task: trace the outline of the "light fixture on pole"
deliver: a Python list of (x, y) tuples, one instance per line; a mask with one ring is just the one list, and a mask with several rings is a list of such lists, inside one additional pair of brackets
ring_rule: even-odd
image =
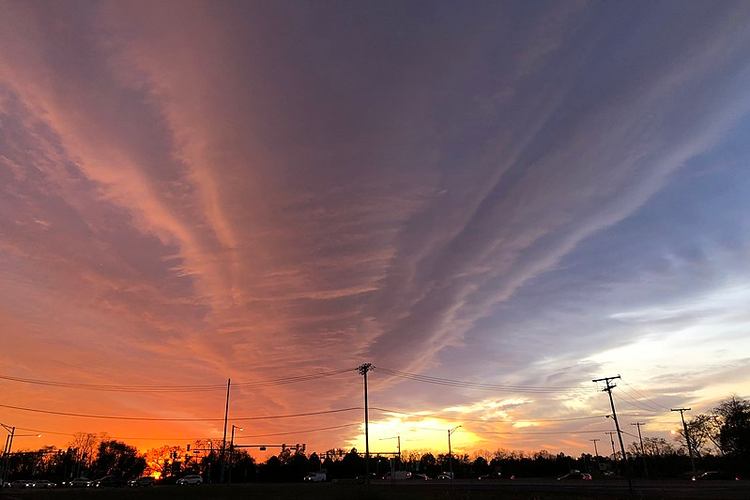
[(448, 435), (449, 457), (449, 468), (451, 481), (451, 485), (453, 488), (454, 480), (454, 476), (452, 462), (451, 435), (459, 428), (463, 426), (459, 425), (448, 430)]

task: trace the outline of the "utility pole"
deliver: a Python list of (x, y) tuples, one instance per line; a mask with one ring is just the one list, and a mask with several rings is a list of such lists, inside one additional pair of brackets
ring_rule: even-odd
[(608, 431), (604, 432), (610, 436), (611, 446), (612, 446), (613, 458), (615, 460), (617, 460), (617, 456), (616, 454), (614, 441), (613, 437), (615, 433), (615, 431)]
[(671, 411), (680, 413), (682, 423), (685, 437), (690, 458), (693, 477), (696, 477), (697, 474), (690, 435), (684, 417), (684, 411), (691, 411), (691, 408), (679, 408), (677, 409), (671, 409)]
[(602, 391), (608, 393), (611, 405), (612, 413), (612, 417), (615, 423), (616, 430), (618, 435), (618, 438), (623, 460), (627, 463), (627, 458), (622, 439), (621, 431), (617, 417), (612, 394), (612, 390), (617, 385), (612, 383), (612, 380), (621, 379), (620, 375), (613, 377), (605, 377), (592, 380), (592, 382), (596, 382), (605, 381), (606, 387)]
[(591, 439), (589, 440), (593, 442), (595, 453), (595, 457), (598, 458), (597, 442), (601, 440), (597, 438), (594, 439)]
[(227, 387), (226, 399), (225, 412), (223, 432), (223, 437), (221, 451), (220, 455), (221, 463), (221, 475), (220, 482), (223, 483), (224, 481), (226, 465), (226, 455), (225, 457), (226, 449), (227, 426), (228, 420), (228, 414), (230, 394), (231, 379), (228, 378)]
[(365, 455), (365, 483), (368, 488), (370, 484), (369, 464), (370, 460), (369, 445), (369, 439), (368, 394), (367, 373), (375, 367), (370, 363), (364, 363), (357, 368), (357, 369), (364, 379), (364, 408), (365, 430), (365, 442), (366, 446)]
[(642, 422), (630, 423), (637, 427), (641, 450), (642, 457), (643, 461), (644, 471), (644, 477), (648, 480), (648, 474), (646, 460), (646, 456), (642, 438), (641, 430), (641, 426), (646, 424)]

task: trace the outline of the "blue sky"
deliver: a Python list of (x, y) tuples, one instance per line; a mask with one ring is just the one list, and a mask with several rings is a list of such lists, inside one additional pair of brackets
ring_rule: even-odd
[[(3, 0), (0, 39), (0, 323), (8, 360), (2, 375), (79, 384), (198, 384), (251, 383), (344, 369), (372, 361), (373, 404), (413, 414), (373, 413), (375, 434), (410, 434), (413, 448), (443, 447), (441, 430), (464, 424), (454, 444), (462, 448), (588, 451), (590, 437), (609, 429), (607, 400), (590, 380), (621, 373), (625, 417), (647, 422), (646, 432), (666, 436), (677, 422), (669, 406), (691, 406), (701, 412), (732, 393), (748, 396), (749, 222), (750, 33), (746, 28), (748, 5), (742, 2), (381, 2), (369, 4), (338, 2), (105, 2), (40, 4)], [(49, 444), (63, 444), (71, 433), (87, 429), (133, 440), (143, 447), (168, 440), (219, 435), (216, 422), (185, 422), (172, 426), (36, 414), (28, 408), (101, 415), (198, 417), (222, 414), (223, 391), (217, 390), (199, 406), (185, 395), (97, 394), (69, 387), (56, 390), (5, 380), (3, 405), (2, 421), (44, 431)], [(361, 406), (361, 378), (353, 372), (318, 382), (235, 389), (233, 417), (285, 414)], [(345, 412), (317, 419), (257, 421), (255, 435), (289, 433), (317, 448), (361, 445), (360, 414)], [(388, 370), (496, 386), (494, 391), (431, 385), (386, 375)]]

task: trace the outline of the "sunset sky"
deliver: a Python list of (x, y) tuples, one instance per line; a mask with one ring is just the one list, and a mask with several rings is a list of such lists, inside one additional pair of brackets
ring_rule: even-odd
[(370, 449), (392, 452), (400, 435), (403, 449), (447, 451), (447, 430), (460, 425), (451, 442), (458, 451), (506, 449), (593, 452), (590, 439), (600, 438), (599, 453), (609, 453), (609, 399), (591, 379), (621, 374), (614, 399), (630, 444), (638, 420), (645, 435), (665, 437), (680, 424), (676, 406), (702, 413), (730, 394), (750, 397), (750, 2), (404, 1), (0, 1), (0, 422), (18, 429), (13, 449), (64, 446), (75, 432), (103, 432), (141, 448), (221, 437), (227, 379), (232, 380), (228, 422), (243, 428), (234, 439), (241, 444), (306, 443), (308, 452), (341, 447), (363, 449), (363, 378), (354, 368), (369, 361)]

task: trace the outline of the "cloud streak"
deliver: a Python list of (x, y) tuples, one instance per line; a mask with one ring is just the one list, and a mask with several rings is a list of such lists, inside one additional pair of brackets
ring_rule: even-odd
[[(655, 342), (667, 350), (690, 338), (684, 356), (699, 357), (701, 339), (711, 339), (717, 358), (732, 366), (740, 362), (732, 352), (748, 321), (731, 306), (747, 299), (747, 272), (741, 270), (750, 235), (745, 219), (744, 129), (750, 110), (747, 5), (729, 2), (717, 6), (566, 4), (488, 4), (458, 11), (450, 4), (213, 4), (193, 1), (40, 6), (6, 1), (0, 32), (0, 188), (2, 331), (12, 338), (9, 369), (19, 376), (86, 381), (256, 381), (357, 366), (366, 360), (387, 368), (479, 382), (567, 387), (563, 394), (507, 394), (489, 398), (475, 391), (426, 391), (417, 384), (373, 376), (373, 398), (385, 407), (438, 413), (458, 408), (479, 420), (495, 413), (526, 421), (549, 413), (564, 418), (599, 407), (589, 380), (604, 370), (632, 373), (636, 383), (652, 382), (672, 401), (668, 384), (679, 372), (668, 362), (622, 364), (621, 353)], [(233, 413), (297, 411), (301, 408), (350, 406), (361, 398), (361, 380), (353, 373), (321, 392), (309, 387), (281, 386), (237, 391)], [(729, 373), (695, 370), (695, 391), (680, 391), (705, 403), (722, 396)], [(108, 398), (113, 411), (145, 411), (152, 403)], [(328, 445), (359, 438), (343, 428), (320, 440)], [(196, 414), (190, 400), (175, 398), (173, 410)], [(490, 426), (475, 438), (489, 443), (502, 428)], [(62, 395), (44, 395), (50, 405), (64, 404)], [(80, 397), (81, 404), (96, 414), (97, 403)], [(9, 397), (25, 399), (22, 390), (10, 388)], [(273, 428), (282, 431), (296, 428), (286, 421)], [(556, 442), (540, 438), (529, 447)]]

